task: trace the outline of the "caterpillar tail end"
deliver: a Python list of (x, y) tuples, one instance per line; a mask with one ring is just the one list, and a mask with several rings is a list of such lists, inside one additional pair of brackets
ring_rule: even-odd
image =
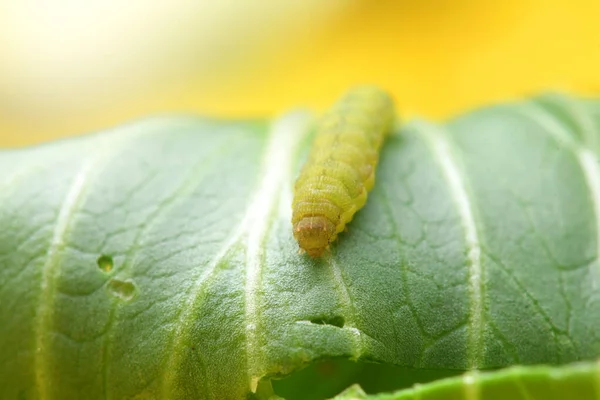
[(305, 251), (310, 257), (320, 257), (328, 247), (330, 242), (336, 235), (336, 227), (330, 220), (323, 216), (312, 216), (303, 218), (295, 224), (293, 230), (294, 236), (298, 243), (301, 249)]

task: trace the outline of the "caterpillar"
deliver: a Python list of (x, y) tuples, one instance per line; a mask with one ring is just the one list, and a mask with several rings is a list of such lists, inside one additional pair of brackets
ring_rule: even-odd
[(381, 145), (392, 127), (394, 119), (394, 104), (392, 98), (385, 92), (375, 86), (361, 86), (351, 90), (320, 118), (315, 127), (315, 138), (306, 161), (295, 183), (292, 207), (293, 234), (301, 250), (313, 257), (319, 257), (345, 228), (346, 224), (351, 221), (355, 213), (365, 205), (368, 191), (373, 187), (375, 170), (378, 162)]

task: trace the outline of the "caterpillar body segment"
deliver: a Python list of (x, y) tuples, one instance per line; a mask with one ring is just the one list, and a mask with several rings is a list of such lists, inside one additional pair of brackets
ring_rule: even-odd
[(319, 257), (345, 228), (357, 211), (365, 205), (368, 191), (372, 189), (381, 146), (385, 138), (391, 130), (394, 119), (394, 105), (390, 96), (385, 92), (372, 86), (354, 88), (338, 101), (317, 123), (315, 137), (306, 162), (301, 171), (294, 188), (293, 211), (292, 215), (293, 233), (301, 249), (314, 257)]

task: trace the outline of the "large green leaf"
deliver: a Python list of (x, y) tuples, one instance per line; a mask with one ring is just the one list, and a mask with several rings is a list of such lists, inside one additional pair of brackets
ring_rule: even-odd
[(597, 158), (600, 124), (600, 103), (549, 96), (529, 102), (483, 109), (440, 126), (418, 120), (405, 125), (385, 144), (373, 194), (328, 256), (317, 262), (299, 254), (291, 233), (290, 210), (293, 180), (309, 143), (311, 116), (299, 111), (269, 124), (260, 121), (230, 122), (187, 117), (152, 119), (104, 133), (27, 149), (0, 152), (0, 397), (9, 399), (244, 398), (253, 391), (266, 398), (271, 391), (269, 379), (281, 377), (315, 360), (337, 357), (415, 367), (442, 369), (492, 368), (515, 364), (564, 363), (600, 356), (600, 234), (600, 169)]

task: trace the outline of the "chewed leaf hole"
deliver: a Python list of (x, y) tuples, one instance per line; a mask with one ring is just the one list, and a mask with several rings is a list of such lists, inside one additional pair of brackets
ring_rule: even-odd
[(110, 272), (113, 268), (114, 264), (113, 259), (111, 256), (105, 255), (101, 255), (97, 260), (97, 264), (99, 269), (106, 273)]
[(337, 316), (322, 316), (310, 319), (310, 322), (314, 324), (325, 325), (330, 325), (335, 326), (339, 328), (343, 328), (345, 324), (345, 320), (344, 317), (340, 315), (335, 315)]
[(129, 301), (135, 296), (136, 288), (132, 280), (129, 279), (127, 280), (112, 279), (108, 281), (106, 288), (109, 294), (121, 300), (125, 301)]

